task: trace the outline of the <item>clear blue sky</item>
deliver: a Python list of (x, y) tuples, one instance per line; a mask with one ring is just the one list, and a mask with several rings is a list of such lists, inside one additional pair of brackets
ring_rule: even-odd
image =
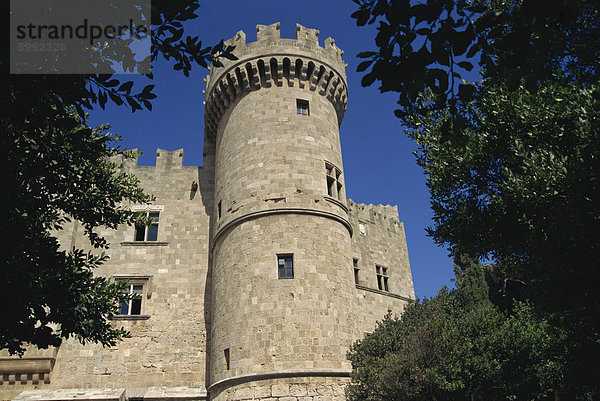
[[(280, 21), (282, 38), (294, 38), (295, 23), (320, 30), (319, 40), (321, 45), (330, 35), (345, 53), (343, 58), (348, 65), (347, 69), (349, 93), (348, 107), (340, 130), (347, 195), (356, 202), (398, 205), (400, 220), (404, 222), (415, 289), (417, 297), (432, 297), (443, 285), (452, 286), (452, 265), (445, 250), (436, 246), (424, 231), (431, 221), (429, 198), (422, 169), (417, 166), (413, 154), (416, 146), (405, 135), (399, 120), (392, 115), (397, 97), (393, 94), (380, 94), (376, 86), (364, 88), (359, 85), (362, 75), (355, 71), (360, 60), (355, 55), (361, 51), (374, 49), (375, 27), (358, 27), (350, 16), (357, 6), (350, 0), (306, 0), (299, 2), (275, 0), (234, 0), (202, 1), (197, 19), (186, 25), (186, 34), (198, 35), (206, 46), (216, 44), (220, 39), (233, 37), (238, 30), (246, 32), (248, 42), (256, 40), (256, 24), (269, 24)], [(145, 154), (140, 159), (141, 165), (154, 165), (156, 148), (171, 150), (184, 148), (184, 165), (200, 165), (202, 156), (203, 126), (203, 79), (208, 72), (196, 65), (189, 78), (185, 78), (181, 72), (173, 71), (171, 65), (161, 61), (153, 64), (154, 82), (140, 81), (142, 85), (154, 83), (157, 98), (153, 101), (153, 112), (144, 111), (133, 113), (125, 107), (108, 106), (106, 111), (94, 110), (91, 114), (91, 124), (107, 122), (112, 125), (112, 131), (124, 137), (122, 145), (128, 148), (137, 148)]]

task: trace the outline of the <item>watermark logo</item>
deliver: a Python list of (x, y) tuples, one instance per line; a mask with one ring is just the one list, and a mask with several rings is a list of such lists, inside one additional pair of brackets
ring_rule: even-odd
[(92, 74), (137, 73), (144, 74), (150, 72), (151, 41), (150, 15), (151, 9), (150, 0), (124, 0), (118, 1), (96, 0), (11, 0), (10, 21), (10, 74)]

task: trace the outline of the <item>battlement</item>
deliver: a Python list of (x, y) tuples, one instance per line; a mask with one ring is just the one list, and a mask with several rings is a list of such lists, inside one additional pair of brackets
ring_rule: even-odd
[[(176, 167), (183, 167), (183, 148), (172, 151), (168, 151), (163, 149), (157, 148), (156, 153), (156, 160), (154, 166), (144, 166), (147, 167), (167, 168)], [(130, 169), (136, 167), (144, 167), (138, 165), (138, 156), (128, 159), (120, 155), (114, 156), (109, 159), (114, 163), (120, 164), (125, 168)], [(138, 152), (138, 148), (128, 150), (136, 155)]]
[(224, 44), (235, 47), (234, 53), (238, 60), (222, 60), (224, 67), (209, 66), (210, 73), (205, 80), (206, 84), (205, 119), (206, 135), (209, 140), (214, 140), (219, 123), (229, 106), (247, 93), (265, 88), (286, 86), (317, 92), (328, 99), (334, 107), (340, 125), (343, 118), (347, 102), (346, 65), (341, 58), (343, 51), (336, 46), (333, 39), (327, 38), (324, 42), (324, 47), (319, 46), (318, 39), (319, 31), (296, 24), (296, 39), (285, 39), (280, 37), (280, 23), (275, 23), (270, 25), (257, 25), (257, 42), (246, 43), (246, 35), (242, 30)]
[(156, 154), (156, 167), (181, 167), (183, 164), (183, 148), (172, 151), (169, 151), (158, 148)]
[[(240, 59), (244, 58), (251, 53), (260, 53), (261, 47), (270, 54), (273, 53), (274, 49), (283, 53), (294, 53), (298, 52), (308, 57), (313, 57), (318, 56), (319, 60), (326, 62), (345, 76), (345, 68), (348, 66), (342, 61), (343, 50), (336, 46), (335, 41), (330, 37), (326, 38), (324, 42), (324, 47), (319, 46), (318, 38), (320, 30), (308, 28), (296, 23), (295, 35), (295, 39), (280, 38), (280, 22), (267, 25), (263, 25), (259, 24), (256, 26), (257, 38), (256, 42), (246, 42), (246, 33), (240, 29), (233, 37), (225, 41), (225, 46), (237, 46), (233, 53)], [(207, 88), (210, 84), (210, 78), (217, 69), (212, 66), (208, 68), (211, 72), (207, 78)], [(235, 64), (237, 61), (226, 60), (222, 60), (225, 68), (230, 64)]]
[(376, 205), (372, 204), (356, 203), (349, 198), (347, 204), (348, 202), (349, 213), (357, 216), (359, 220), (362, 220), (374, 223), (381, 220), (386, 220), (400, 223), (399, 219), (397, 206), (385, 205)]

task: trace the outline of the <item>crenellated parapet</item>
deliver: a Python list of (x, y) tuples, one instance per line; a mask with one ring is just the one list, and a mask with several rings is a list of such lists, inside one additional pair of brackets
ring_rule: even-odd
[(207, 138), (214, 140), (222, 117), (232, 104), (248, 93), (265, 88), (287, 86), (315, 92), (325, 97), (333, 104), (340, 125), (346, 108), (348, 95), (345, 70), (346, 66), (341, 57), (343, 53), (335, 44), (334, 39), (328, 38), (324, 41), (324, 47), (319, 46), (318, 39), (319, 31), (296, 24), (296, 39), (281, 39), (280, 34), (280, 23), (269, 25), (257, 25), (257, 42), (246, 43), (246, 35), (242, 30), (225, 44), (235, 46), (234, 53), (239, 60), (223, 60), (224, 67), (209, 67), (210, 73), (206, 79), (205, 124)]
[(372, 204), (356, 203), (352, 200), (348, 198), (348, 207), (350, 211), (361, 219), (366, 221), (375, 222), (389, 221), (398, 223), (398, 210), (397, 206), (385, 205), (376, 205)]

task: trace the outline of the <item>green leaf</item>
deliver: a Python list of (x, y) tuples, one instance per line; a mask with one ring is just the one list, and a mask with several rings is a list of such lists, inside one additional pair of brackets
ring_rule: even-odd
[(129, 81), (120, 85), (118, 89), (119, 92), (125, 92), (128, 94), (130, 93), (133, 85), (133, 81)]
[(119, 84), (119, 81), (116, 79), (111, 79), (111, 80), (102, 83), (106, 87), (113, 87)]
[(372, 57), (377, 55), (377, 53), (376, 52), (368, 51), (366, 52), (362, 52), (358, 53), (357, 57), (362, 58), (367, 58)]
[(357, 72), (361, 72), (367, 69), (374, 61), (373, 59), (371, 60), (364, 61), (359, 64), (357, 68)]
[(374, 82), (376, 77), (375, 76), (373, 73), (369, 73), (364, 76), (361, 81), (361, 85), (364, 87), (369, 86)]
[(120, 96), (112, 92), (108, 92), (108, 94), (111, 99), (115, 104), (119, 106), (123, 104), (123, 101)]
[(99, 91), (99, 95), (98, 98), (99, 104), (103, 110), (105, 107), (105, 105), (107, 100), (107, 96), (106, 92), (102, 91)]
[(370, 16), (370, 12), (369, 9), (361, 9), (351, 14), (351, 18), (353, 18), (357, 20), (356, 22), (358, 26), (364, 26), (367, 22), (368, 21)]

